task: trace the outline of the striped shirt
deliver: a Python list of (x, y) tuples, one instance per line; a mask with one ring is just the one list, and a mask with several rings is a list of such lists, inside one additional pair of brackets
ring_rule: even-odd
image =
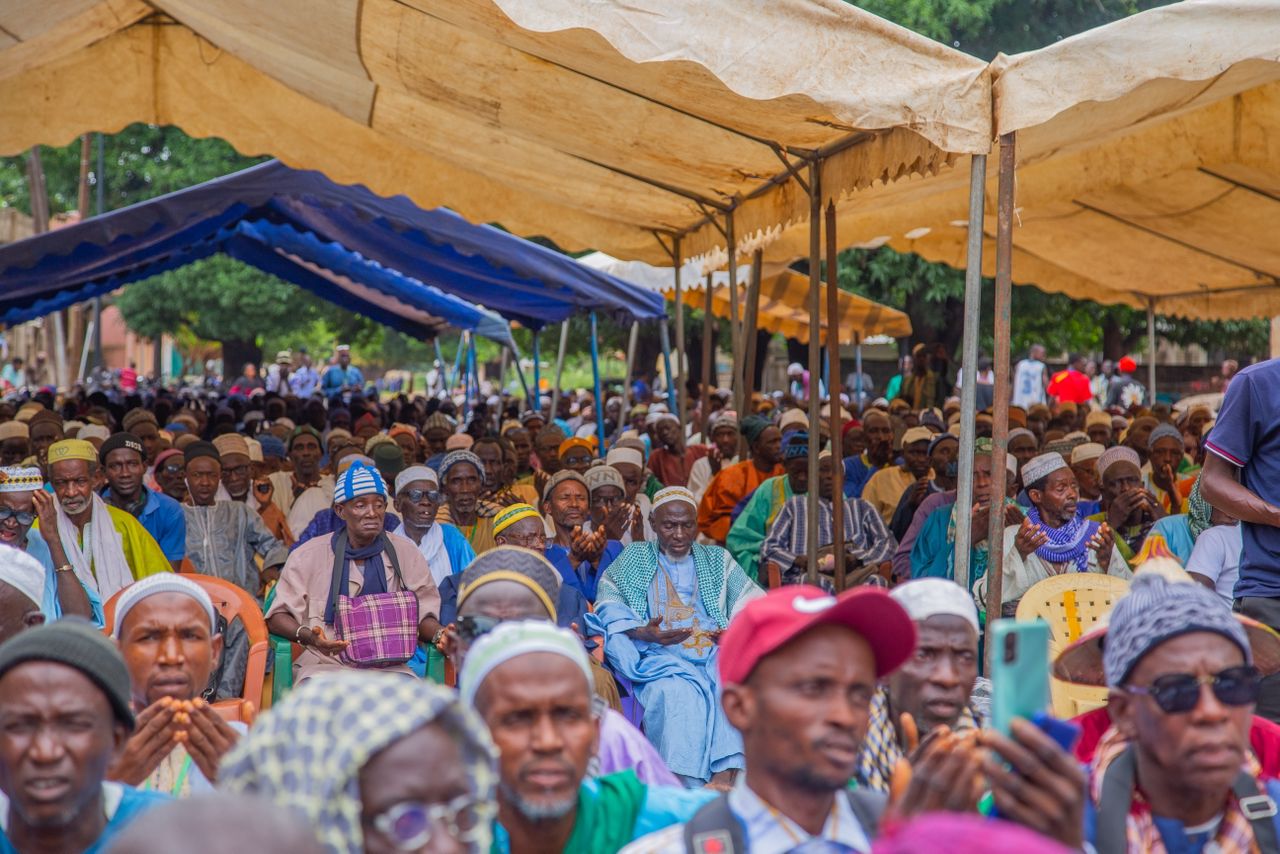
[[(807, 552), (808, 518), (808, 497), (803, 495), (788, 499), (779, 513), (761, 548), (761, 563), (773, 562), (779, 565), (784, 583), (797, 583), (802, 581), (798, 573), (788, 572), (794, 569), (797, 557)], [(846, 548), (856, 555), (862, 565), (872, 565), (889, 561), (898, 545), (881, 517), (865, 500), (845, 498), (843, 505), (844, 516), (843, 537)], [(819, 499), (818, 549), (832, 545), (834, 516), (832, 501), (825, 499)]]

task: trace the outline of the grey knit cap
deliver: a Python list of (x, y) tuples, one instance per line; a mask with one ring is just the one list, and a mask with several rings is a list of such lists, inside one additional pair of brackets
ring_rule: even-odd
[(1166, 423), (1162, 423), (1155, 427), (1149, 436), (1147, 444), (1149, 449), (1154, 448), (1155, 443), (1160, 439), (1165, 438), (1169, 438), (1176, 439), (1179, 443), (1183, 442), (1181, 433), (1176, 426)]
[(116, 718), (130, 730), (134, 729), (135, 721), (131, 705), (130, 678), (120, 651), (102, 632), (87, 621), (72, 617), (26, 630), (0, 645), (0, 678), (20, 664), (38, 661), (54, 662), (77, 670), (101, 689), (109, 702)]
[(1244, 628), (1217, 594), (1196, 583), (1174, 583), (1157, 574), (1139, 572), (1135, 577), (1128, 593), (1117, 602), (1111, 615), (1103, 652), (1103, 663), (1107, 686), (1117, 687), (1125, 683), (1140, 660), (1149, 652), (1164, 642), (1185, 634), (1203, 632), (1218, 634), (1234, 643), (1242, 650), (1246, 663), (1252, 663), (1251, 649)]

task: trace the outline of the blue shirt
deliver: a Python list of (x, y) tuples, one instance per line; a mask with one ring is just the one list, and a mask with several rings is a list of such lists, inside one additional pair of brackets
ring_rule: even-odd
[[(154, 792), (138, 790), (118, 783), (103, 782), (103, 798), (108, 821), (99, 837), (82, 854), (100, 854), (108, 849), (116, 837), (136, 818), (146, 810), (172, 800), (169, 796)], [(18, 854), (18, 850), (9, 840), (6, 832), (0, 829), (0, 854)], [(8, 800), (0, 794), (0, 802), (6, 822), (9, 810)]]
[(329, 397), (340, 392), (345, 388), (356, 389), (362, 388), (364, 381), (363, 375), (359, 368), (353, 365), (348, 365), (345, 369), (338, 365), (331, 365), (324, 372), (321, 381), (322, 392)]
[(584, 561), (575, 568), (571, 562), (568, 549), (557, 544), (547, 545), (545, 556), (561, 575), (563, 583), (578, 590), (588, 602), (594, 603), (599, 579), (611, 563), (623, 550), (622, 543), (608, 539), (597, 567), (593, 569), (588, 561)]
[[(1240, 468), (1240, 483), (1269, 503), (1280, 506), (1280, 361), (1272, 360), (1247, 367), (1231, 379), (1218, 417), (1205, 443), (1206, 449)], [(1280, 528), (1246, 522), (1241, 522), (1242, 548), (1238, 579), (1234, 593), (1237, 599), (1245, 597), (1280, 598)]]
[[(185, 515), (180, 504), (170, 496), (144, 488), (148, 499), (137, 520), (156, 541), (167, 559), (175, 563), (185, 558), (186, 544), (186, 526)], [(108, 488), (103, 491), (103, 500), (109, 500), (111, 490)]]
[(289, 386), (294, 395), (300, 398), (309, 398), (320, 384), (320, 377), (313, 367), (303, 366), (291, 373), (288, 379)]
[[(57, 573), (47, 544), (38, 529), (33, 528), (28, 531), (26, 552), (45, 568), (45, 579), (42, 598), (41, 610), (49, 623), (63, 617), (61, 605), (57, 593)], [(106, 624), (100, 595), (86, 586), (77, 578), (90, 603), (93, 622), (100, 628)]]
[(845, 496), (849, 498), (860, 498), (866, 483), (874, 473), (882, 468), (872, 466), (865, 455), (846, 457), (844, 461), (844, 478), (843, 483)]

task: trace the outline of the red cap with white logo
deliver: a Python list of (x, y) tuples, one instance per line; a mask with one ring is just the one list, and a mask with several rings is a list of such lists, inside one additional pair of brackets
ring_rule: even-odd
[(788, 585), (771, 591), (747, 604), (731, 621), (719, 643), (718, 659), (721, 678), (728, 683), (743, 684), (760, 661), (808, 630), (823, 625), (845, 626), (863, 637), (873, 650), (878, 678), (893, 672), (907, 660), (916, 645), (916, 628), (909, 615), (884, 589), (873, 587), (857, 587), (836, 597), (812, 585)]

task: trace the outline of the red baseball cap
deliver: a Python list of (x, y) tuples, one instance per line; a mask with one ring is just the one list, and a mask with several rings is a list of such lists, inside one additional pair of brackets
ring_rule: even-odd
[(1117, 366), (1120, 371), (1126, 373), (1132, 373), (1136, 371), (1137, 366), (1135, 360), (1130, 357), (1126, 356), (1120, 359)]
[(725, 682), (742, 684), (760, 661), (810, 629), (829, 624), (844, 626), (861, 635), (870, 645), (876, 661), (876, 674), (878, 678), (893, 672), (907, 660), (916, 645), (916, 628), (909, 615), (884, 589), (873, 587), (857, 587), (836, 597), (812, 585), (788, 585), (771, 591), (747, 604), (731, 621), (720, 641), (718, 655), (720, 676)]

